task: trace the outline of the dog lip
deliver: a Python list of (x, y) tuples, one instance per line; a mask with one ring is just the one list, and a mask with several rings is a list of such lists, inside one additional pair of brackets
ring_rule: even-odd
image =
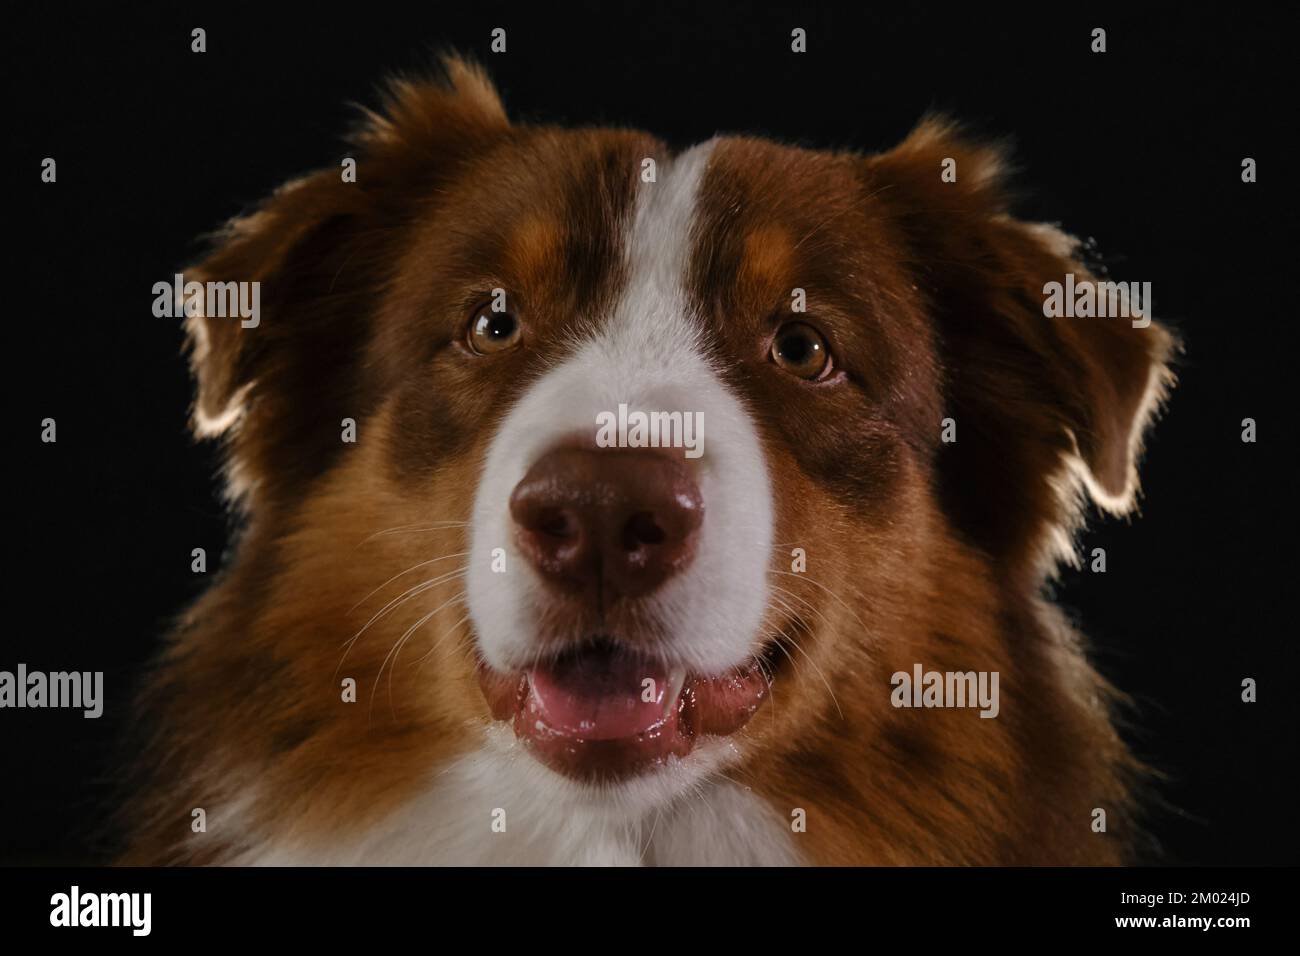
[[(502, 673), (480, 661), (476, 674), (494, 721), (510, 721), (516, 737), (544, 764), (565, 775), (583, 780), (616, 780), (643, 773), (690, 754), (701, 736), (728, 736), (743, 728), (768, 695), (768, 683), (757, 657), (722, 674), (703, 675), (644, 662), (640, 664), (584, 660), (580, 651), (560, 661), (551, 661), (526, 671)], [(644, 702), (634, 697), (641, 685), (629, 678), (642, 672), (654, 675), (656, 696)], [(606, 678), (622, 687), (600, 687), (600, 680)]]

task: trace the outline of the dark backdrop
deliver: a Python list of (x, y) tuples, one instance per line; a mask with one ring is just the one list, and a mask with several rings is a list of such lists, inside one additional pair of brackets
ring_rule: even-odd
[[(66, 711), (0, 711), (0, 860), (96, 860), (103, 851), (82, 836), (103, 822), (126, 697), (168, 622), (204, 585), (188, 568), (194, 546), (219, 556), (227, 534), (215, 491), (213, 450), (187, 438), (189, 389), (178, 322), (151, 316), (151, 286), (194, 258), (197, 237), (292, 175), (338, 161), (350, 101), (370, 102), (384, 72), (427, 66), (433, 50), (451, 45), (486, 61), (515, 119), (642, 126), (681, 146), (721, 131), (757, 132), (814, 146), (890, 147), (927, 108), (941, 108), (994, 136), (1012, 135), (1028, 196), (1020, 212), (1096, 239), (1115, 279), (1152, 281), (1156, 313), (1187, 339), (1178, 389), (1148, 448), (1140, 519), (1094, 522), (1083, 545), (1107, 549), (1108, 573), (1065, 572), (1058, 599), (1081, 619), (1101, 669), (1139, 703), (1131, 743), (1168, 777), (1153, 825), (1171, 860), (1195, 863), (1295, 863), (1295, 625), (1276, 612), (1293, 594), (1292, 403), (1282, 400), (1293, 355), (1292, 267), (1295, 219), (1281, 137), (1295, 119), (1288, 33), (1260, 3), (1200, 14), (1176, 5), (1139, 12), (1001, 12), (988, 5), (905, 13), (884, 5), (772, 7), (696, 3), (571, 7), (444, 4), (313, 6), (292, 14), (258, 8), (9, 14), (6, 59), (19, 117), (9, 117), (5, 348), (12, 393), (5, 418), (9, 468), (16, 476), (0, 668), (105, 670), (108, 707), (97, 722)], [(1259, 182), (1242, 184), (1239, 165), (1246, 155), (1259, 161)], [(58, 185), (38, 181), (42, 157), (58, 159)], [(1088, 52), (1092, 27), (1107, 28), (1109, 53)], [(808, 54), (789, 52), (791, 27), (808, 30)], [(508, 53), (489, 53), (489, 31), (507, 28)], [(39, 443), (39, 421), (57, 419), (58, 444)], [(189, 30), (207, 29), (208, 53), (190, 54)], [(1240, 680), (1259, 681), (1259, 703), (1240, 702)], [(1244, 416), (1258, 420), (1258, 443), (1239, 441)]]

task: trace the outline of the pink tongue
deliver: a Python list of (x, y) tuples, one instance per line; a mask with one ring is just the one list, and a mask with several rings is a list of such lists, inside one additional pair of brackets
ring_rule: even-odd
[(590, 652), (539, 667), (530, 673), (532, 692), (542, 716), (552, 729), (566, 735), (589, 740), (609, 740), (635, 736), (662, 722), (669, 674), (661, 665), (626, 654)]

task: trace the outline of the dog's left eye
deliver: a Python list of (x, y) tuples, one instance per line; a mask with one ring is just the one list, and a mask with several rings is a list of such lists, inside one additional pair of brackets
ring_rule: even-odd
[(507, 307), (500, 311), (495, 310), (493, 302), (488, 302), (476, 309), (471, 319), (467, 335), (467, 342), (472, 351), (481, 355), (501, 352), (517, 346), (522, 338), (521, 324), (517, 316)]

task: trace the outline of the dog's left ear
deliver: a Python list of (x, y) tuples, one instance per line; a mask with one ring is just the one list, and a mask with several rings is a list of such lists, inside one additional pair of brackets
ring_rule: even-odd
[(1142, 300), (1140, 317), (1066, 317), (1044, 307), (1053, 284), (1096, 282), (1077, 256), (1077, 243), (1054, 227), (1017, 221), (1010, 215), (1002, 150), (973, 141), (943, 120), (927, 119), (895, 150), (868, 159), (866, 189), (896, 231), (935, 326), (943, 368), (945, 415), (956, 422), (956, 441), (938, 445), (941, 490), (949, 513), (975, 543), (1034, 576), (1051, 570), (1056, 556), (1073, 556), (1070, 541), (1083, 491), (1108, 512), (1125, 514), (1134, 507), (1138, 490), (1137, 463), (1147, 423), (1173, 380), (1166, 366), (1176, 341), (1162, 326), (1150, 320), (1150, 301)]

